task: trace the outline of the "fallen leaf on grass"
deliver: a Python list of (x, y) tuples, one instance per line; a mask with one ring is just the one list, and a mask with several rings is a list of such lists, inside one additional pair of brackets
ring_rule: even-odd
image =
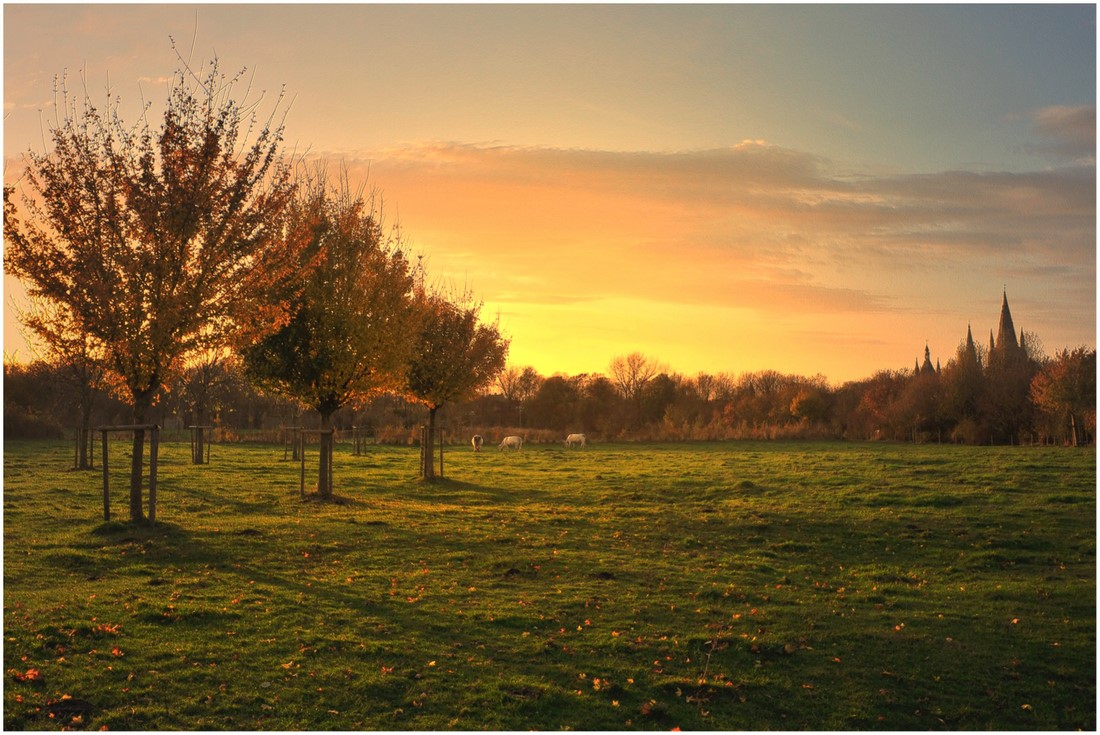
[(31, 668), (22, 673), (11, 669), (13, 678), (17, 682), (21, 683), (28, 682), (42, 682), (43, 678), (37, 668)]

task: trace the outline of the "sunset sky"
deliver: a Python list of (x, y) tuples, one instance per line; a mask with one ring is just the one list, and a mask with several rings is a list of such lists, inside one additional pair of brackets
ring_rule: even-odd
[[(326, 159), (375, 186), (415, 249), (427, 256), (431, 273), (477, 294), (511, 340), (510, 363), (550, 373), (605, 372), (612, 358), (638, 350), (685, 374), (771, 369), (844, 381), (912, 365), (926, 347), (946, 365), (971, 324), (976, 339), (988, 341), (1006, 288), (1016, 327), (1037, 334), (1047, 351), (1096, 343), (1096, 10), (1094, 6), (358, 5), (4, 5), (4, 182), (17, 180), (22, 152), (42, 147), (53, 112), (54, 77), (67, 72), (69, 88), (81, 89), (81, 69), (92, 99), (105, 100), (107, 85), (129, 105), (166, 98), (166, 81), (179, 63), (170, 41), (197, 64), (216, 55), (225, 70), (254, 69), (253, 96), (266, 89), (263, 110), (284, 85), (291, 101), (286, 123), (287, 152)], [(19, 297), (18, 284), (5, 277), (5, 353), (26, 354), (6, 300)]]

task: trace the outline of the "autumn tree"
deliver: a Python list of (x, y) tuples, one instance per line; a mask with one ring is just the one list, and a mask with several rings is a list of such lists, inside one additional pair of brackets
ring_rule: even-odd
[(503, 397), (510, 404), (515, 404), (519, 411), (519, 424), (523, 426), (523, 412), (525, 408), (537, 393), (544, 380), (532, 366), (521, 368), (514, 366), (509, 366), (499, 374), (496, 381)]
[(619, 390), (623, 397), (629, 400), (636, 400), (644, 386), (661, 372), (661, 366), (657, 361), (638, 352), (634, 352), (626, 356), (620, 356), (613, 359), (609, 367), (610, 378)]
[(621, 416), (623, 412), (623, 400), (611, 380), (601, 374), (587, 378), (583, 385), (582, 395), (577, 418), (584, 431), (597, 431), (609, 437), (621, 423)]
[(491, 385), (504, 368), (509, 341), (501, 335), (498, 325), (481, 323), (479, 319), (481, 304), (467, 294), (453, 300), (437, 293), (425, 297), (423, 319), (406, 374), (408, 395), (428, 408), (427, 442), (425, 447), (424, 480), (435, 480), (434, 449), (437, 411), (445, 405), (469, 397), (478, 390)]
[(614, 358), (611, 362), (609, 368), (609, 376), (623, 397), (632, 407), (634, 413), (632, 422), (636, 425), (641, 421), (642, 411), (642, 391), (649, 382), (662, 372), (663, 368), (658, 361), (639, 352), (635, 352), (628, 355)]
[[(281, 101), (266, 120), (260, 118), (256, 101), (233, 99), (240, 75), (226, 78), (215, 61), (197, 74), (188, 67), (175, 72), (159, 130), (150, 128), (149, 105), (134, 125), (122, 120), (117, 96), (100, 110), (88, 96), (71, 96), (62, 86), (58, 117), (48, 131), (52, 150), (27, 153), (21, 208), (14, 206), (13, 194), (6, 186), (4, 220), (7, 268), (27, 285), (30, 295), (58, 305), (58, 312), (85, 333), (127, 390), (135, 424), (146, 424), (158, 389), (184, 356), (221, 346), (232, 338), (270, 323), (271, 314), (258, 307), (257, 296), (284, 274), (285, 255), (279, 247), (280, 215), (289, 198), (292, 181), (279, 153), (283, 127), (276, 117)], [(143, 521), (142, 498), (143, 430), (134, 432), (130, 488), (131, 521)]]
[(577, 381), (569, 379), (561, 375), (555, 375), (544, 379), (535, 394), (528, 402), (528, 414), (530, 425), (562, 431), (570, 428), (576, 420), (581, 394)]
[(982, 431), (980, 422), (985, 380), (982, 364), (983, 349), (974, 342), (971, 330), (968, 325), (967, 337), (959, 346), (953, 359), (949, 360), (943, 371), (944, 412), (955, 424), (954, 437), (975, 444), (982, 442)]
[(510, 402), (518, 400), (519, 383), (522, 372), (521, 368), (514, 366), (508, 366), (498, 374), (496, 382), (502, 396), (505, 400)]
[(1036, 374), (1031, 383), (1031, 396), (1038, 407), (1069, 428), (1072, 445), (1077, 447), (1083, 432), (1095, 429), (1096, 409), (1096, 350), (1079, 347), (1072, 350), (1063, 349)]
[(284, 326), (241, 350), (248, 376), (262, 387), (272, 389), (319, 412), (321, 421), (320, 465), (317, 489), (321, 499), (333, 497), (331, 416), (342, 406), (378, 393), (400, 389), (419, 328), (419, 267), (409, 262), (395, 230), (386, 233), (377, 199), (364, 197), (362, 190), (353, 191), (345, 178), (331, 186), (323, 168), (301, 177), (299, 192), (288, 209), (286, 237), (302, 241), (297, 271), (301, 286), (283, 307), (287, 312)]

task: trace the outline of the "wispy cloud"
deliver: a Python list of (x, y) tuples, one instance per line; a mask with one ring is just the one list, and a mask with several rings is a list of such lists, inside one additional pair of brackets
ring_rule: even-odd
[(511, 252), (500, 252), (501, 242), (485, 240), (486, 257), (523, 260), (538, 252), (537, 262), (544, 262), (547, 250), (574, 255), (599, 241), (599, 250), (621, 257), (655, 247), (665, 256), (677, 248), (683, 263), (707, 269), (706, 251), (714, 258), (736, 257), (741, 271), (810, 259), (878, 269), (884, 253), (899, 270), (911, 267), (906, 260), (930, 254), (957, 264), (988, 254), (1067, 259), (1081, 266), (1093, 257), (1095, 240), (1095, 169), (1089, 165), (1026, 173), (947, 172), (938, 174), (852, 177), (833, 173), (829, 162), (811, 155), (752, 140), (726, 149), (677, 153), (624, 153), (443, 144), (410, 147), (383, 152), (371, 163), (373, 180), (411, 202), (426, 197), (425, 213), (447, 220), (429, 228), (481, 235), (508, 232), (516, 239)]
[(1032, 114), (1033, 132), (1044, 140), (1034, 148), (1066, 158), (1084, 163), (1095, 163), (1096, 145), (1096, 106), (1052, 106), (1037, 110)]

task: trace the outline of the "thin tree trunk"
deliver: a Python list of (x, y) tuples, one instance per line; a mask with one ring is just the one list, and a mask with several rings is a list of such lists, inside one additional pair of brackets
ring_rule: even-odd
[(206, 440), (205, 431), (202, 427), (205, 423), (205, 414), (201, 407), (193, 413), (194, 426), (199, 427), (192, 430), (192, 463), (199, 465), (204, 464), (204, 445)]
[(80, 428), (78, 434), (78, 444), (77, 469), (82, 470), (90, 469), (92, 465), (89, 445), (91, 433), (91, 424), (92, 404), (93, 400), (91, 387), (85, 382), (81, 387), (80, 410)]
[(425, 459), (423, 476), (425, 481), (432, 482), (436, 479), (435, 470), (434, 442), (436, 421), (436, 415), (438, 410), (438, 406), (433, 406), (429, 408), (429, 418), (428, 427), (424, 452)]

